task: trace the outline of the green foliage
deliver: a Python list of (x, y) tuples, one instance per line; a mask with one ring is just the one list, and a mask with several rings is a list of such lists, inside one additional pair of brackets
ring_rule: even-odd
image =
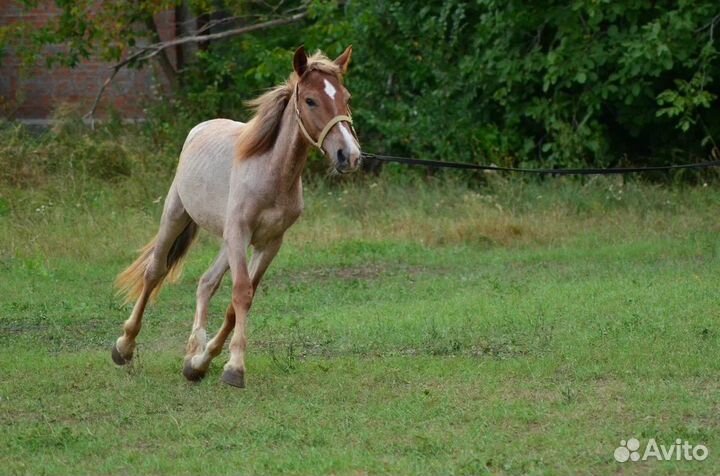
[[(189, 2), (195, 14), (219, 11), (243, 17), (245, 22), (271, 18), (293, 9), (308, 8), (306, 21), (211, 43), (181, 70), (180, 90), (151, 110), (150, 124), (156, 141), (178, 143), (194, 122), (217, 116), (248, 118), (242, 103), (288, 77), (292, 52), (300, 43), (336, 56), (351, 42), (355, 52), (348, 82), (353, 94), (358, 128), (366, 150), (451, 160), (509, 164), (555, 166), (607, 165), (621, 163), (661, 163), (702, 159), (712, 151), (720, 134), (720, 117), (712, 112), (718, 105), (720, 66), (716, 31), (720, 25), (716, 1), (706, 0), (667, 2), (591, 0), (529, 2), (485, 0), (339, 2), (323, 0), (272, 5), (263, 3), (227, 0), (223, 2)], [(55, 59), (71, 66), (94, 50), (114, 60), (142, 34), (127, 25), (173, 4), (169, 2), (138, 2), (126, 12), (113, 2), (104, 3), (99, 15), (86, 15), (91, 3), (60, 2), (64, 14), (57, 26), (35, 32), (16, 27), (18, 39), (29, 35), (31, 45), (65, 42)], [(0, 30), (0, 43), (9, 38), (7, 28)]]
[(212, 46), (189, 69), (182, 104), (195, 118), (219, 115), (242, 116), (241, 101), (286, 78), (293, 49), (301, 42), (337, 55), (348, 42), (356, 47), (349, 82), (355, 99), (354, 110), (365, 149), (452, 160), (552, 166), (609, 165), (620, 162), (653, 163), (703, 158), (710, 152), (720, 131), (720, 122), (711, 110), (717, 104), (718, 48), (714, 35), (716, 4), (707, 0), (654, 5), (644, 2), (577, 1), (570, 4), (547, 1), (528, 3), (486, 1), (455, 1), (353, 2), (341, 7), (334, 2), (313, 1), (311, 20), (302, 25), (247, 36)]
[[(151, 0), (136, 2), (117, 0), (104, 1), (99, 4), (93, 0), (55, 0), (55, 7), (59, 11), (58, 15), (40, 27), (36, 24), (19, 21), (0, 27), (0, 49), (8, 46), (13, 47), (25, 66), (44, 60), (48, 66), (59, 65), (73, 67), (95, 54), (108, 61), (118, 61), (126, 49), (133, 46), (140, 40), (148, 37), (150, 33), (137, 26), (145, 22), (155, 14), (173, 7), (176, 2), (169, 0)], [(36, 0), (22, 1), (26, 9), (41, 9), (47, 6)]]
[(708, 92), (704, 88), (707, 77), (703, 77), (699, 74), (695, 74), (690, 82), (683, 80), (675, 80), (677, 90), (668, 90), (664, 91), (658, 95), (658, 104), (665, 106), (657, 111), (657, 116), (678, 117), (677, 127), (686, 133), (696, 122), (695, 117), (697, 117), (698, 110), (704, 108), (710, 108), (713, 100), (717, 98), (715, 94)]
[(173, 154), (165, 154), (157, 148), (151, 157), (147, 150), (152, 150), (150, 138), (143, 135), (139, 126), (129, 131), (117, 118), (94, 130), (89, 129), (75, 110), (58, 109), (52, 129), (39, 133), (34, 133), (22, 125), (0, 121), (0, 182), (20, 187), (31, 187), (43, 184), (54, 177), (61, 180), (82, 181), (89, 178), (105, 181), (114, 181), (133, 175), (153, 175), (158, 172), (170, 175), (176, 164), (177, 157)]
[[(644, 2), (538, 2), (528, 3), (484, 1), (478, 2), (378, 2), (353, 17), (356, 22), (371, 22), (368, 28), (355, 30), (362, 34), (357, 59), (363, 64), (360, 83), (374, 94), (362, 95), (363, 111), (372, 110), (369, 123), (376, 128), (388, 146), (412, 154), (468, 160), (537, 159), (548, 165), (609, 164), (625, 154), (640, 162), (643, 156), (666, 156), (669, 149), (681, 145), (689, 154), (704, 155), (700, 139), (720, 132), (717, 121), (710, 130), (688, 127), (696, 121), (709, 121), (712, 92), (712, 70), (719, 70), (716, 42), (703, 27), (717, 13), (715, 2), (683, 2), (666, 6), (652, 6)], [(675, 91), (686, 100), (679, 107), (682, 117), (690, 118), (681, 138), (672, 128), (674, 124), (658, 114), (658, 94), (663, 100)], [(676, 82), (686, 79), (694, 88), (677, 89)]]
[[(181, 144), (190, 128), (199, 122), (214, 117), (226, 117), (242, 120), (250, 119), (244, 103), (287, 79), (292, 71), (292, 56), (296, 48), (304, 43), (310, 51), (319, 49), (331, 56), (339, 55), (350, 42), (347, 38), (347, 26), (342, 17), (337, 2), (326, 2), (318, 1), (307, 5), (310, 20), (304, 23), (292, 24), (280, 28), (230, 38), (226, 40), (211, 43), (207, 49), (198, 51), (183, 71), (180, 90), (149, 108), (148, 131), (158, 143)], [(252, 8), (241, 2), (229, 6), (234, 14), (264, 19), (274, 15), (273, 11), (253, 4)], [(301, 8), (304, 4), (300, 2), (287, 2), (283, 8), (292, 9)], [(325, 166), (311, 163), (311, 168), (325, 170)]]

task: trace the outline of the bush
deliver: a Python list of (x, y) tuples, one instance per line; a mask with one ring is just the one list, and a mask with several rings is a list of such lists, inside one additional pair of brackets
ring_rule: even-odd
[(72, 180), (86, 178), (113, 181), (135, 174), (161, 173), (170, 177), (176, 164), (177, 156), (170, 160), (164, 153), (148, 155), (150, 148), (147, 138), (140, 134), (137, 126), (130, 126), (111, 121), (93, 130), (84, 124), (79, 114), (72, 109), (62, 107), (57, 111), (52, 129), (41, 132), (33, 132), (23, 125), (6, 122), (0, 123), (0, 182), (22, 187), (30, 187), (44, 183), (50, 175), (67, 178)]
[[(720, 131), (720, 118), (717, 114), (720, 70), (717, 33), (720, 23), (716, 0), (614, 2), (610, 0), (537, 1), (457, 0), (358, 1), (290, 0), (274, 6), (264, 2), (190, 0), (182, 2), (205, 19), (234, 16), (240, 22), (254, 22), (309, 8), (305, 21), (214, 42), (203, 48), (167, 83), (178, 84), (180, 89), (151, 108), (146, 130), (155, 148), (172, 150), (175, 157), (188, 130), (197, 122), (219, 116), (248, 119), (242, 103), (288, 77), (293, 50), (303, 42), (309, 50), (320, 48), (331, 56), (339, 54), (349, 42), (356, 48), (348, 82), (354, 96), (354, 111), (365, 150), (440, 159), (528, 166), (595, 166), (668, 163), (703, 159), (715, 149)], [(131, 2), (59, 2), (60, 16), (43, 29), (21, 21), (0, 27), (0, 51), (12, 47), (18, 56), (32, 62), (45, 50), (48, 63), (72, 66), (93, 54), (115, 62), (141, 38), (153, 41), (137, 22), (152, 24), (152, 15), (175, 3), (145, 1)], [(121, 149), (90, 151), (93, 156), (108, 154), (117, 160), (101, 173), (88, 161), (89, 173), (127, 174)]]
[(603, 166), (620, 163), (651, 164), (693, 160), (708, 156), (720, 131), (720, 117), (711, 112), (718, 104), (719, 53), (713, 31), (718, 22), (716, 1), (646, 2), (577, 1), (567, 2), (428, 1), (350, 2), (342, 8), (331, 2), (313, 2), (311, 22), (214, 44), (187, 71), (180, 107), (195, 120), (216, 116), (246, 117), (241, 102), (287, 77), (292, 51), (303, 39), (309, 48), (321, 48), (336, 55), (350, 42), (356, 47), (349, 81), (354, 97), (358, 128), (366, 150), (461, 161), (548, 166)]
[(711, 35), (708, 24), (718, 12), (716, 2), (598, 2), (594, 1), (558, 2), (412, 2), (374, 2), (371, 7), (359, 7), (355, 15), (356, 32), (365, 33), (356, 59), (362, 66), (359, 82), (366, 95), (362, 95), (363, 111), (388, 147), (412, 154), (470, 160), (503, 161), (562, 166), (608, 165), (626, 157), (632, 162), (673, 161), (678, 150), (685, 156), (706, 156), (720, 130), (720, 122), (709, 107), (717, 101), (718, 84), (712, 80), (720, 74), (716, 42)]

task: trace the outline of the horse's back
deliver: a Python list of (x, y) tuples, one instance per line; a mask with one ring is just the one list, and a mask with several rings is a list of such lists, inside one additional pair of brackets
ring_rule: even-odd
[(244, 123), (227, 119), (213, 119), (199, 124), (190, 131), (183, 146), (174, 183), (184, 207), (192, 219), (202, 227), (218, 235), (222, 235), (229, 192), (230, 177), (238, 136)]

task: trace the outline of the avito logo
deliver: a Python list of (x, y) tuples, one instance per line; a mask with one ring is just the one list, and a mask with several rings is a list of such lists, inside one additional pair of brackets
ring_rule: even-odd
[(665, 461), (674, 460), (679, 461), (683, 460), (688, 461), (704, 461), (708, 456), (708, 451), (707, 447), (701, 444), (693, 445), (679, 438), (675, 440), (674, 444), (667, 446), (660, 444), (653, 438), (649, 439), (643, 451), (640, 451), (640, 441), (634, 437), (629, 439), (620, 441), (620, 446), (615, 449), (614, 454), (615, 460), (619, 462), (635, 461), (646, 461), (650, 459), (655, 459), (659, 461)]

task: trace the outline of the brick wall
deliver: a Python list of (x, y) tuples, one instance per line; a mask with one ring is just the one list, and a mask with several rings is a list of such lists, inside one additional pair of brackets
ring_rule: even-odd
[[(41, 121), (50, 118), (54, 109), (61, 103), (70, 103), (85, 111), (89, 109), (99, 89), (110, 73), (111, 64), (95, 59), (88, 60), (71, 69), (56, 67), (48, 70), (43, 63), (21, 73), (19, 60), (9, 51), (0, 64), (0, 110), (11, 119)], [(137, 119), (144, 117), (143, 106), (153, 94), (153, 88), (156, 83), (151, 67), (146, 67), (141, 70), (123, 68), (117, 75), (104, 94), (96, 116), (103, 117), (111, 107), (117, 110), (124, 118)], [(41, 1), (39, 7), (30, 11), (25, 11), (18, 2), (11, 0), (0, 0), (0, 26), (17, 21), (25, 21), (40, 26), (59, 13), (53, 1)], [(174, 10), (156, 16), (155, 20), (162, 38), (166, 40), (174, 36)], [(175, 62), (172, 53), (169, 60)]]

